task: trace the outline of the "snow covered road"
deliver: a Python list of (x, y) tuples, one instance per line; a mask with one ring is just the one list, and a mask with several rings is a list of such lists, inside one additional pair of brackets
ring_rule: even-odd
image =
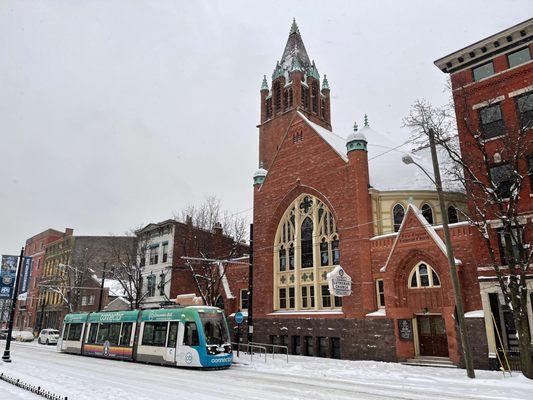
[[(40, 346), (35, 343), (13, 343), (12, 364), (0, 364), (0, 371), (74, 400), (79, 399), (103, 399), (107, 400), (164, 398), (169, 399), (301, 399), (422, 399), (443, 400), (456, 399), (533, 400), (533, 383), (518, 374), (504, 380), (499, 372), (477, 371), (478, 379), (472, 381), (466, 378), (463, 370), (410, 367), (398, 364), (374, 362), (357, 362), (301, 357), (292, 357), (288, 365), (282, 359), (270, 360), (266, 364), (257, 360), (248, 365), (238, 364), (228, 370), (218, 371), (199, 371), (124, 362), (68, 355), (55, 352), (55, 347)], [(0, 399), (32, 399), (36, 396), (0, 381)], [(243, 357), (242, 362), (250, 362)]]

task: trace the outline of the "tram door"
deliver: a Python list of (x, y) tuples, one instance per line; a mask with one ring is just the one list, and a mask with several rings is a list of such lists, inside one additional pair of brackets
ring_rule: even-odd
[(177, 362), (176, 361), (176, 357), (178, 338), (178, 333), (179, 321), (173, 321), (169, 323), (169, 331), (167, 340), (166, 353), (166, 361), (173, 363)]

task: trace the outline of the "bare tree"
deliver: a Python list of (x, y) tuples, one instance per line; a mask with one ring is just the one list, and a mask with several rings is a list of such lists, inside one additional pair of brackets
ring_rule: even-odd
[[(458, 91), (455, 95), (455, 114), (463, 136), (459, 142), (451, 104), (441, 107), (436, 107), (423, 100), (419, 100), (414, 103), (409, 114), (404, 120), (405, 126), (411, 128), (414, 141), (424, 147), (430, 128), (434, 131), (437, 144), (452, 161), (445, 172), (448, 176), (461, 184), (466, 194), (470, 213), (465, 216), (480, 232), (487, 254), (486, 265), (494, 271), (501, 291), (506, 303), (512, 311), (513, 318), (518, 334), (521, 364), (524, 375), (533, 380), (533, 353), (529, 328), (527, 310), (528, 291), (525, 277), (531, 273), (532, 250), (530, 245), (532, 224), (527, 222), (527, 217), (523, 208), (524, 201), (520, 197), (524, 180), (532, 171), (524, 173), (527, 151), (531, 151), (533, 142), (531, 132), (532, 119), (519, 110), (520, 117), (517, 124), (487, 126), (486, 129), (493, 129), (499, 140), (487, 141), (486, 133), (477, 128), (473, 122), (472, 111), (468, 108), (464, 91)], [(504, 264), (497, 256), (502, 250), (504, 254)], [(485, 106), (490, 107), (490, 101)]]
[(74, 264), (57, 264), (55, 274), (47, 276), (41, 281), (40, 286), (53, 293), (57, 293), (62, 300), (62, 302), (69, 312), (74, 312), (78, 310), (81, 304), (81, 294), (86, 285), (87, 280), (90, 276), (92, 270), (90, 266), (96, 255), (95, 250), (86, 248), (80, 255)]
[(194, 227), (212, 232), (216, 227), (221, 227), (223, 235), (232, 236), (236, 243), (246, 242), (248, 238), (248, 228), (249, 224), (247, 218), (238, 213), (231, 213), (226, 210), (222, 210), (220, 199), (214, 196), (206, 196), (205, 201), (198, 205), (190, 205), (173, 217), (178, 221), (184, 223), (191, 222)]
[[(248, 233), (248, 222), (246, 218), (238, 214), (232, 214), (222, 209), (220, 200), (213, 196), (208, 196), (204, 202), (199, 205), (192, 205), (187, 207), (175, 218), (184, 223), (189, 223), (196, 233), (190, 237), (186, 236), (180, 238), (183, 254), (199, 257), (199, 259), (186, 261), (186, 265), (190, 272), (197, 291), (205, 304), (216, 305), (221, 297), (221, 290), (227, 278), (226, 274), (227, 268), (231, 268), (232, 262), (224, 262), (243, 255), (247, 250), (246, 241)], [(217, 237), (217, 233), (224, 237), (224, 238)]]
[[(133, 241), (115, 241), (111, 250), (113, 258), (116, 262), (111, 270), (110, 278), (118, 281), (124, 292), (126, 298), (130, 305), (130, 309), (134, 310), (139, 308), (147, 294), (143, 289), (143, 277), (142, 273), (146, 262), (146, 256), (148, 248), (148, 238), (142, 234)], [(135, 237), (138, 230), (132, 230), (126, 235)]]

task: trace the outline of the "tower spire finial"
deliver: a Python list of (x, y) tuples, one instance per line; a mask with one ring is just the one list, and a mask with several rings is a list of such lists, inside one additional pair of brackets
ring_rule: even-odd
[(265, 74), (262, 82), (261, 89), (262, 90), (268, 90), (268, 83), (266, 77), (266, 76)]
[(354, 124), (353, 128), (354, 132), (357, 132), (358, 131), (358, 127), (357, 122), (354, 122)]
[(291, 26), (290, 33), (291, 34), (299, 33), (298, 27), (296, 23), (295, 18), (293, 18), (293, 21)]
[(365, 112), (364, 119), (364, 126), (367, 127), (369, 126), (369, 123), (367, 114)]

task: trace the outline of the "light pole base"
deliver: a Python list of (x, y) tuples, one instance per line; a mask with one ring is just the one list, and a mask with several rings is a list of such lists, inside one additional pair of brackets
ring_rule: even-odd
[(9, 363), (11, 362), (10, 355), (10, 351), (8, 350), (9, 351), (4, 351), (4, 353), (2, 357), (2, 361), (5, 362)]

